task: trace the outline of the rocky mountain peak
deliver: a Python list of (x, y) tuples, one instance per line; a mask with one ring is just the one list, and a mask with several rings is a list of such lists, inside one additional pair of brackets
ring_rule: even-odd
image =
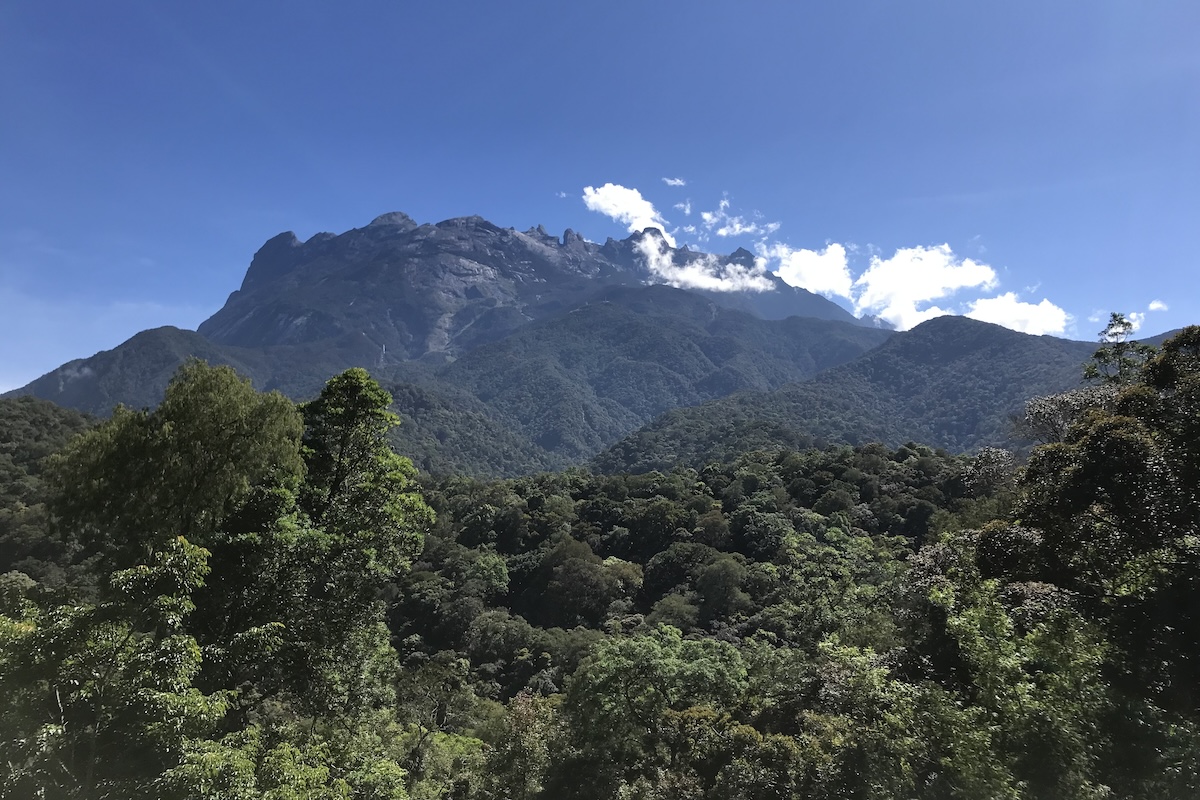
[(559, 240), (548, 232), (543, 225), (540, 224), (535, 227), (531, 228), (524, 232), (524, 235), (536, 241), (549, 246), (559, 246)]
[(399, 228), (406, 231), (415, 229), (419, 226), (411, 217), (402, 212), (395, 211), (380, 215), (374, 219), (368, 224), (367, 228), (379, 228), (383, 227), (394, 228)]
[(265, 242), (254, 255), (243, 282), (241, 290), (245, 291), (269, 283), (288, 272), (296, 266), (303, 244), (291, 230), (279, 234)]
[(481, 231), (486, 231), (492, 233), (499, 233), (503, 230), (479, 215), (472, 215), (452, 218), (436, 223), (435, 227), (442, 230)]
[(728, 256), (728, 261), (746, 267), (753, 267), (756, 262), (756, 258), (754, 254), (744, 248), (740, 247)]
[[(245, 347), (292, 345), (349, 339), (378, 349), (380, 359), (449, 359), (481, 343), (501, 338), (533, 321), (579, 303), (613, 286), (638, 286), (655, 280), (640, 246), (648, 240), (665, 247), (665, 236), (659, 228), (649, 227), (620, 240), (610, 239), (601, 247), (568, 228), (560, 240), (540, 225), (523, 232), (498, 226), (477, 215), (450, 218), (434, 225), (419, 224), (401, 211), (377, 216), (369, 225), (339, 234), (321, 234), (301, 243), (291, 231), (272, 238), (255, 254), (240, 291), (234, 293), (224, 307), (199, 327), (199, 332), (215, 343)], [(779, 283), (781, 291), (753, 293), (725, 292), (714, 301), (774, 320), (794, 315), (854, 322), (853, 317), (826, 299)], [(755, 256), (743, 248), (726, 259), (751, 267)], [(708, 258), (703, 253), (671, 249), (671, 255), (687, 261)]]

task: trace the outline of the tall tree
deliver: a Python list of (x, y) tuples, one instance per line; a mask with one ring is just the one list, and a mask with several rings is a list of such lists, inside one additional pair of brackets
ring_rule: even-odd
[(260, 393), (229, 367), (213, 367), (194, 359), (181, 367), (167, 387), (163, 403), (153, 411), (117, 408), (110, 420), (76, 438), (47, 464), (48, 506), (62, 526), (76, 530), (105, 556), (107, 566), (115, 568), (141, 562), (147, 554), (178, 535), (203, 546), (234, 511), (241, 507), (256, 487), (298, 484), (303, 468), (299, 449), (302, 421), (293, 404), (279, 393)]
[(1136, 325), (1122, 314), (1114, 312), (1105, 328), (1098, 334), (1101, 347), (1095, 351), (1091, 361), (1085, 365), (1084, 374), (1085, 379), (1111, 384), (1124, 385), (1135, 381), (1144, 364), (1155, 352), (1154, 347), (1132, 340)]
[(15, 754), (4, 777), (18, 797), (34, 781), (63, 787), (63, 797), (405, 797), (403, 770), (387, 750), (400, 731), (391, 717), (397, 664), (383, 620), (382, 588), (415, 556), (432, 515), (412, 486), (413, 466), (386, 447), (386, 432), (397, 420), (387, 411), (388, 397), (361, 369), (338, 376), (302, 414), (278, 394), (260, 394), (229, 369), (191, 361), (173, 378), (162, 405), (154, 411), (118, 410), (112, 419), (77, 439), (49, 465), (53, 511), (62, 527), (81, 531), (103, 557), (98, 564), (103, 592), (99, 605), (39, 610), (20, 599), (21, 582), (6, 580), (0, 622), (0, 686), (18, 701), (17, 713), (0, 728), (6, 754)]

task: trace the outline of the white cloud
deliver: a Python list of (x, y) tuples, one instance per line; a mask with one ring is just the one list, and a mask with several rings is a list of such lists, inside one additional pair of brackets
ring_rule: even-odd
[(757, 247), (760, 258), (778, 262), (778, 268), (773, 272), (790, 285), (827, 296), (836, 296), (851, 299), (853, 281), (848, 264), (846, 247), (838, 243), (828, 244), (823, 250), (793, 249), (785, 244), (777, 242), (771, 245), (761, 244)]
[(669, 178), (665, 177), (661, 180), (667, 185), (673, 187), (681, 187), (686, 185), (686, 180), (682, 178)]
[(947, 297), (962, 289), (992, 289), (997, 283), (995, 271), (988, 265), (969, 259), (958, 259), (947, 244), (930, 247), (899, 248), (888, 260), (874, 254), (866, 271), (855, 280), (853, 286), (856, 291), (855, 306), (856, 313), (873, 313), (902, 330), (906, 330), (928, 319), (951, 312), (936, 306), (921, 307), (924, 303)]
[(657, 228), (664, 236), (673, 248), (675, 243), (666, 230), (667, 222), (654, 207), (652, 203), (644, 198), (638, 190), (611, 183), (607, 183), (598, 188), (588, 186), (584, 188), (583, 200), (588, 209), (601, 213), (627, 226), (630, 233), (641, 231), (647, 228)]
[(715, 229), (714, 233), (718, 236), (724, 237), (746, 235), (769, 235), (779, 229), (780, 224), (776, 222), (761, 225), (757, 223), (745, 221), (741, 216), (731, 216), (726, 219), (723, 225)]
[(559, 191), (555, 193), (556, 197), (563, 199), (569, 196), (568, 195), (567, 193), (563, 191)]
[[(733, 214), (730, 197), (724, 195), (713, 210), (697, 212), (695, 222), (668, 231), (666, 220), (638, 190), (609, 183), (599, 188), (585, 187), (585, 205), (627, 225), (631, 232), (655, 227), (664, 237), (648, 237), (638, 244), (650, 270), (662, 280), (672, 285), (722, 291), (745, 290), (766, 291), (772, 288), (771, 273), (788, 283), (828, 297), (847, 300), (857, 316), (872, 314), (903, 331), (940, 315), (961, 314), (1032, 334), (1065, 334), (1074, 321), (1071, 315), (1048, 299), (1035, 303), (1022, 301), (1016, 292), (994, 293), (999, 283), (995, 269), (977, 258), (985, 251), (979, 236), (971, 237), (966, 246), (977, 253), (976, 259), (957, 256), (948, 244), (899, 248), (887, 259), (878, 247), (828, 242), (823, 249), (796, 248), (768, 238), (782, 227), (779, 222), (764, 222), (760, 213)], [(668, 247), (675, 248), (674, 232), (702, 246), (712, 237), (755, 236), (756, 263), (753, 268), (725, 262), (715, 256), (699, 256), (676, 263)], [(689, 218), (695, 209), (690, 198), (672, 206)], [(1127, 316), (1136, 326), (1141, 324), (1145, 311)], [(1166, 304), (1155, 299), (1148, 310), (1166, 310)], [(683, 179), (662, 179), (669, 185), (684, 185)], [(1029, 286), (1021, 295), (1030, 296), (1037, 290)], [(866, 268), (859, 272), (855, 265), (867, 260)]]
[(775, 232), (781, 227), (779, 222), (761, 224), (751, 221), (747, 221), (744, 217), (729, 214), (730, 202), (728, 198), (723, 198), (715, 211), (701, 212), (700, 216), (705, 228), (721, 237), (748, 235), (757, 236), (767, 236)]
[(1131, 326), (1131, 330), (1135, 332), (1141, 328), (1147, 315), (1143, 312), (1135, 312), (1137, 311), (1128, 313), (1125, 317)]
[(701, 219), (706, 227), (711, 228), (722, 220), (725, 216), (730, 204), (729, 198), (724, 198), (719, 203), (717, 211), (706, 211), (700, 213)]
[(995, 297), (978, 299), (971, 302), (965, 316), (982, 321), (998, 324), (1014, 330), (1036, 335), (1050, 334), (1055, 335), (1063, 335), (1072, 318), (1065, 310), (1046, 299), (1036, 304), (1019, 301), (1015, 292), (1007, 292)]
[(1165, 302), (1156, 299), (1150, 302), (1148, 309), (1150, 311), (1168, 311), (1168, 306)]
[(650, 234), (638, 241), (636, 247), (644, 259), (649, 270), (669, 285), (681, 288), (695, 288), (713, 291), (770, 291), (774, 286), (760, 265), (749, 267), (734, 263), (724, 263), (716, 256), (705, 254), (680, 264), (675, 263), (674, 255), (665, 239)]

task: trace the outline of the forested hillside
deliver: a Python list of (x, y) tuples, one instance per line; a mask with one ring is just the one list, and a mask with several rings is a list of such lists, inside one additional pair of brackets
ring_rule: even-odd
[(373, 374), (394, 392), (398, 411), (414, 424), (398, 432), (394, 443), (424, 470), (445, 474), (509, 476), (581, 464), (601, 450), (667, 410), (725, 396), (738, 390), (771, 390), (858, 357), (888, 338), (890, 331), (837, 321), (795, 317), (769, 321), (721, 306), (700, 295), (665, 286), (593, 288), (589, 301), (520, 328), (502, 340), (477, 345), (450, 363), (380, 358), (378, 347), (361, 335), (349, 333), (317, 341), (251, 347), (210, 341), (197, 333), (167, 327), (143, 332), (116, 348), (63, 366), (22, 390), (96, 415), (108, 415), (119, 402), (137, 409), (156, 406), (171, 375), (190, 356), (233, 367), (263, 390), (278, 390), (298, 401), (314, 397), (327, 378), (354, 364), (371, 365)]
[(480, 346), (438, 372), (439, 379), (470, 392), (503, 419), (513, 419), (527, 437), (568, 464), (580, 464), (605, 446), (669, 409), (688, 406), (745, 389), (767, 390), (815, 376), (820, 370), (853, 360), (887, 339), (891, 332), (839, 322), (795, 317), (771, 322), (720, 307), (691, 293), (663, 286), (613, 290), (562, 316), (533, 324), (496, 343)]
[[(996, 448), (965, 457), (912, 442), (746, 452), (723, 463), (606, 476), (580, 469), (500, 481), (455, 477), (421, 479), (387, 444), (391, 399), (362, 369), (342, 373), (309, 404), (257, 392), (230, 370), (192, 363), (177, 375), (158, 409), (120, 412), (95, 428), (27, 401), (5, 442), (20, 480), (46, 510), (21, 533), (58, 544), (0, 569), (0, 692), (9, 702), (0, 723), (0, 797), (259, 798), (1021, 798), (1191, 798), (1200, 793), (1200, 610), (1193, 591), (1200, 576), (1200, 328), (1187, 328), (1153, 354), (1116, 337), (1095, 359), (1095, 391), (1044, 399), (1030, 411), (1044, 440), (1024, 467)], [(45, 462), (39, 455), (88, 428)]]
[(1018, 333), (1002, 327), (962, 317), (943, 316), (891, 337), (885, 343), (856, 359), (824, 371), (814, 379), (767, 392), (744, 392), (694, 407), (672, 410), (599, 454), (593, 462), (602, 471), (663, 469), (678, 463), (697, 465), (731, 458), (747, 450), (780, 447), (805, 447), (828, 442), (853, 444), (878, 441), (895, 445), (915, 439), (959, 453), (983, 446), (1025, 445), (1011, 423), (1028, 398), (1079, 387), (1082, 365), (1096, 347), (1092, 344)]
[(43, 494), (42, 467), (46, 458), (64, 447), (74, 436), (90, 427), (96, 421), (80, 413), (31, 397), (0, 398), (0, 572), (18, 570), (35, 578), (45, 586), (61, 585), (74, 558), (73, 550), (61, 538), (50, 535)]

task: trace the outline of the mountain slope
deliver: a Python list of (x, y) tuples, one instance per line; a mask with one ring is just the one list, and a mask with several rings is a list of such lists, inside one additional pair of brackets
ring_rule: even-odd
[(563, 469), (576, 463), (559, 453), (545, 449), (530, 439), (515, 422), (504, 417), (470, 394), (446, 385), (391, 384), (385, 381), (384, 385), (393, 396), (392, 410), (401, 416), (402, 424), (390, 436), (393, 448), (411, 459), (421, 472), (434, 475), (487, 476), (515, 476)]
[(30, 395), (51, 401), (59, 405), (99, 415), (108, 415), (117, 403), (137, 408), (155, 406), (161, 401), (165, 386), (180, 364), (193, 356), (213, 363), (228, 364), (244, 374), (258, 377), (257, 358), (244, 359), (234, 350), (214, 344), (196, 333), (168, 326), (141, 332), (115, 348), (69, 362), (8, 395)]
[[(227, 364), (251, 379), (258, 389), (278, 390), (298, 400), (315, 395), (329, 377), (353, 365), (370, 365), (375, 349), (364, 345), (362, 338), (351, 334), (319, 345), (254, 348), (219, 345), (194, 332), (167, 326), (140, 332), (119, 346), (84, 359), (73, 360), (6, 396), (32, 395), (60, 405), (98, 415), (108, 415), (118, 403), (137, 408), (156, 406), (161, 401), (165, 387), (179, 366), (192, 357), (216, 364)], [(415, 362), (392, 366), (386, 373), (392, 380), (414, 380), (428, 375), (429, 369)]]
[(331, 340), (258, 348), (217, 344), (194, 332), (165, 328), (143, 332), (117, 348), (71, 363), (32, 383), (25, 391), (97, 414), (107, 414), (117, 402), (141, 408), (156, 405), (176, 367), (190, 357), (235, 367), (261, 389), (278, 389), (299, 400), (314, 395), (328, 377), (352, 365), (366, 365), (397, 397), (396, 409), (406, 421), (396, 435), (397, 448), (411, 455), (423, 470), (443, 474), (513, 475), (577, 465), (666, 410), (719, 397), (744, 388), (772, 389), (858, 356), (892, 335), (888, 331), (823, 320), (796, 318), (771, 322), (719, 306), (702, 296), (665, 286), (611, 287), (580, 306), (524, 327), (502, 340), (478, 347), (440, 368), (418, 361), (379, 364), (372, 343), (352, 333)]
[(769, 392), (745, 392), (691, 408), (673, 410), (600, 454), (593, 463), (605, 471), (666, 469), (677, 463), (699, 464), (724, 460), (746, 450), (809, 446), (824, 441), (859, 443), (877, 440), (894, 445), (913, 440), (956, 451), (1010, 442), (1008, 419), (1030, 396), (1061, 391), (1079, 384), (1082, 364), (1096, 348), (1093, 344), (1018, 333), (1005, 328), (960, 317), (941, 317), (894, 336), (875, 350), (807, 381)]
[(524, 432), (539, 445), (577, 463), (666, 410), (750, 388), (766, 390), (816, 374), (820, 370), (852, 359), (888, 338), (890, 332), (824, 320), (794, 318), (771, 322), (721, 307), (690, 293), (664, 286), (612, 289), (593, 302), (560, 316), (531, 325), (498, 342), (481, 346), (438, 372), (440, 379), (466, 390), (498, 412), (516, 421)]

